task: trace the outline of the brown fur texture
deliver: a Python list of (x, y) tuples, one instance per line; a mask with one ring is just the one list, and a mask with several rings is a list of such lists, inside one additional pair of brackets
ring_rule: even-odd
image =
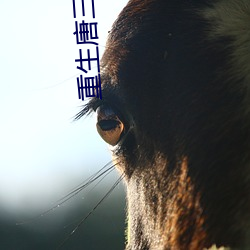
[(128, 237), (127, 250), (179, 250), (211, 248), (215, 244), (218, 248), (224, 246), (233, 249), (250, 249), (250, 151), (249, 138), (250, 118), (249, 114), (250, 60), (250, 14), (249, 0), (131, 0), (121, 13), (113, 26), (108, 39), (105, 53), (102, 60), (102, 83), (103, 101), (93, 98), (79, 116), (102, 105), (108, 105), (114, 109), (125, 126), (125, 131), (123, 137), (114, 150), (114, 156), (120, 164), (119, 171), (125, 172), (128, 202)]

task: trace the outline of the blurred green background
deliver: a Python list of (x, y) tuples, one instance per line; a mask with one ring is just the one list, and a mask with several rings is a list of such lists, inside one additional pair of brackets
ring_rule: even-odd
[[(16, 222), (26, 218), (33, 217), (27, 211), (22, 213), (8, 216), (8, 211), (5, 212), (1, 218), (0, 232), (1, 238), (1, 249), (12, 250), (32, 250), (57, 249), (72, 231), (79, 221), (90, 212), (97, 202), (105, 194), (105, 190), (108, 190), (110, 185), (101, 185), (101, 189), (91, 190), (86, 198), (82, 199), (84, 192), (57, 209), (39, 218), (22, 225), (16, 225)], [(75, 250), (79, 249), (96, 250), (100, 249), (107, 250), (115, 250), (124, 249), (125, 209), (125, 199), (122, 185), (119, 185), (114, 191), (93, 213), (80, 227), (64, 244), (60, 249), (70, 249)]]

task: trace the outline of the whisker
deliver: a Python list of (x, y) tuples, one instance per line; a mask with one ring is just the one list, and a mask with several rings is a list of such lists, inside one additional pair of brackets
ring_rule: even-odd
[[(62, 204), (79, 193), (80, 192), (102, 176), (111, 170), (113, 170), (115, 165), (117, 165), (117, 163), (113, 164), (112, 162), (109, 162), (100, 170), (91, 176), (86, 179), (85, 181), (80, 184), (69, 193), (65, 196), (58, 200), (56, 203), (60, 203)], [(104, 170), (104, 169), (110, 165), (111, 164), (112, 164), (108, 169)], [(105, 170), (102, 172), (100, 171)]]
[(113, 164), (112, 161), (110, 161), (102, 168), (96, 172), (96, 173), (89, 177), (75, 188), (66, 195), (61, 198), (54, 203), (57, 205), (53, 205), (53, 206), (42, 213), (29, 220), (28, 220), (21, 222), (17, 222), (16, 225), (21, 225), (29, 223), (40, 218), (44, 216), (50, 212), (53, 211), (69, 200), (75, 196), (80, 192), (86, 188), (101, 177), (103, 178), (95, 185), (98, 185), (101, 180), (106, 177), (109, 173), (115, 169), (115, 165), (118, 163)]
[(56, 249), (58, 250), (62, 248), (64, 245), (70, 238), (79, 228), (89, 217), (101, 204), (113, 191), (117, 186), (123, 179), (125, 176), (125, 174), (123, 173), (112, 186), (108, 191), (99, 201), (86, 216), (82, 219), (81, 220), (71, 232), (60, 244)]
[[(109, 175), (115, 168), (112, 168), (114, 169), (110, 169), (98, 182), (94, 185), (94, 187), (89, 190), (86, 194), (87, 194), (94, 190), (103, 180), (104, 178), (105, 180), (105, 177)], [(75, 221), (68, 224), (69, 225), (64, 226), (64, 228), (68, 228), (68, 227), (73, 225), (74, 224), (80, 220), (78, 219), (76, 220)]]
[[(88, 191), (88, 193), (92, 191), (106, 178), (111, 172), (115, 170), (115, 168), (110, 168), (112, 169), (109, 169), (105, 175)], [(117, 163), (112, 166), (114, 167)]]

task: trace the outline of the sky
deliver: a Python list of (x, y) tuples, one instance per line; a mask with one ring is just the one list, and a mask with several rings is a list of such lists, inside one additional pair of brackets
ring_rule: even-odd
[[(75, 61), (79, 56), (79, 48), (84, 49), (84, 45), (76, 45), (76, 40), (73, 34), (75, 30), (75, 20), (73, 16), (72, 0), (45, 0), (41, 1), (33, 0), (0, 0), (0, 28), (1, 32), (0, 47), (0, 120), (0, 206), (14, 209), (27, 209), (27, 201), (37, 203), (37, 198), (52, 199), (57, 195), (66, 192), (85, 178), (99, 169), (112, 159), (108, 147), (97, 134), (95, 126), (95, 116), (75, 122), (72, 120), (83, 103), (78, 97), (76, 78), (80, 74)], [(99, 46), (100, 53), (103, 53), (107, 36), (113, 22), (121, 10), (126, 4), (127, 0), (95, 0), (96, 21), (98, 22)], [(80, 14), (80, 0), (75, 0), (78, 20), (82, 18)]]

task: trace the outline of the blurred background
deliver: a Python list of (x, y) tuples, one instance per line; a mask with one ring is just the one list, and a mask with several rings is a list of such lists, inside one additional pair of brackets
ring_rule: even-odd
[[(1, 32), (0, 61), (0, 112), (1, 116), (0, 133), (0, 250), (29, 250), (56, 249), (75, 227), (92, 209), (108, 191), (119, 177), (118, 173), (114, 171), (88, 189), (84, 190), (57, 208), (44, 215), (45, 210), (56, 205), (58, 200), (87, 178), (96, 172), (111, 160), (109, 149), (96, 133), (94, 116), (74, 122), (73, 118), (80, 110), (83, 103), (78, 97), (76, 78), (81, 73), (77, 68), (75, 59), (79, 58), (79, 48), (85, 49), (84, 45), (76, 45), (76, 39), (73, 33), (75, 29), (75, 20), (94, 20), (81, 17), (81, 0), (76, 0), (77, 19), (73, 18), (72, 0), (45, 0), (41, 1), (33, 0), (0, 0), (0, 28)], [(113, 250), (124, 249), (125, 208), (126, 204), (123, 185), (119, 184), (112, 193), (65, 243), (60, 249)], [(121, 10), (126, 4), (127, 0), (94, 0), (96, 17), (94, 21), (98, 21), (99, 50), (101, 54), (105, 48), (105, 41), (112, 24)], [(91, 0), (85, 0), (85, 9), (90, 11)], [(16, 225), (25, 220), (29, 220), (26, 224)]]

